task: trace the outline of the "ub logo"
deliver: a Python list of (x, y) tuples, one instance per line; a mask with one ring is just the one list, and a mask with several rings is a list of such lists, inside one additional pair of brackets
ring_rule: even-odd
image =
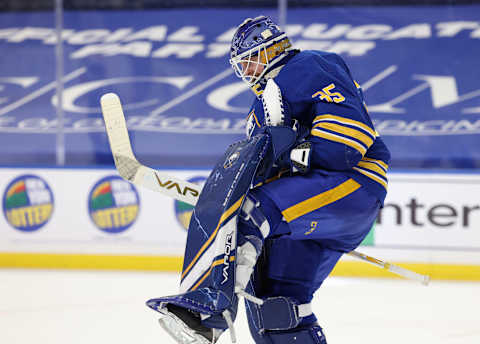
[(236, 153), (231, 154), (226, 160), (223, 166), (225, 170), (231, 167), (239, 157), (240, 156), (239, 152), (234, 152)]

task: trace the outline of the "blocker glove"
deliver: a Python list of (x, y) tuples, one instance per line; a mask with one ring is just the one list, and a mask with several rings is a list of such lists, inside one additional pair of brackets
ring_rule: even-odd
[(304, 174), (309, 171), (313, 147), (312, 143), (308, 141), (297, 142), (297, 131), (287, 126), (268, 126), (261, 129), (270, 136), (272, 144), (270, 161), (271, 166), (276, 167), (280, 170), (284, 170), (288, 169), (291, 173), (296, 173), (298, 172)]
[(310, 167), (311, 153), (313, 147), (310, 141), (304, 141), (296, 146), (290, 151), (289, 158), (290, 168), (293, 173), (298, 172), (304, 174), (308, 172)]

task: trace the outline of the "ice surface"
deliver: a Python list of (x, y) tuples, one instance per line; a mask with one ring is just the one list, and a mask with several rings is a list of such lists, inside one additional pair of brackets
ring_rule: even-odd
[[(179, 274), (158, 273), (94, 271), (63, 271), (2, 269), (0, 275), (0, 344), (91, 344), (95, 343), (134, 344), (174, 344), (157, 323), (158, 314), (145, 306), (145, 301), (150, 298), (177, 293)], [(480, 343), (480, 283), (458, 283), (433, 281), (428, 288), (414, 282), (400, 280), (356, 279), (330, 277), (316, 294), (313, 306), (330, 344), (417, 344), (471, 344)], [(251, 344), (243, 307), (235, 324), (239, 344)], [(229, 334), (224, 334), (218, 343), (225, 344), (230, 343)]]

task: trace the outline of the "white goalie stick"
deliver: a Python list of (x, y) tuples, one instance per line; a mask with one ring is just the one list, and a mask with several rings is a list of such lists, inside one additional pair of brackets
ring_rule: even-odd
[(133, 152), (120, 99), (115, 93), (109, 93), (102, 96), (100, 101), (108, 138), (116, 167), (121, 177), (136, 185), (148, 188), (154, 191), (162, 193), (177, 200), (190, 204), (195, 205), (200, 194), (201, 186), (175, 177), (170, 176), (141, 164), (136, 158)]
[[(108, 138), (114, 160), (117, 170), (121, 177), (137, 186), (145, 187), (151, 190), (162, 193), (168, 196), (191, 205), (195, 206), (201, 192), (202, 186), (174, 177), (141, 164), (136, 158), (133, 152), (120, 99), (115, 93), (106, 93), (101, 98), (101, 106)], [(427, 286), (430, 280), (429, 275), (423, 275), (407, 269), (403, 268), (356, 251), (351, 251), (349, 255), (406, 278), (420, 282)]]

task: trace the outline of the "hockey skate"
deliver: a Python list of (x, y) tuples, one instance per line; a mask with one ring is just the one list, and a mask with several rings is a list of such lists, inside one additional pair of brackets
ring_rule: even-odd
[(179, 344), (214, 344), (226, 329), (230, 329), (230, 335), (233, 343), (236, 339), (233, 324), (237, 310), (238, 299), (235, 296), (233, 300), (226, 299), (223, 293), (205, 288), (181, 294), (152, 299), (147, 302), (147, 306), (163, 315), (159, 320), (161, 327), (165, 329)]
[(160, 325), (173, 338), (180, 344), (211, 344), (216, 343), (223, 330), (209, 328), (202, 325), (200, 314), (184, 308), (170, 304), (158, 311), (163, 315), (159, 320)]

